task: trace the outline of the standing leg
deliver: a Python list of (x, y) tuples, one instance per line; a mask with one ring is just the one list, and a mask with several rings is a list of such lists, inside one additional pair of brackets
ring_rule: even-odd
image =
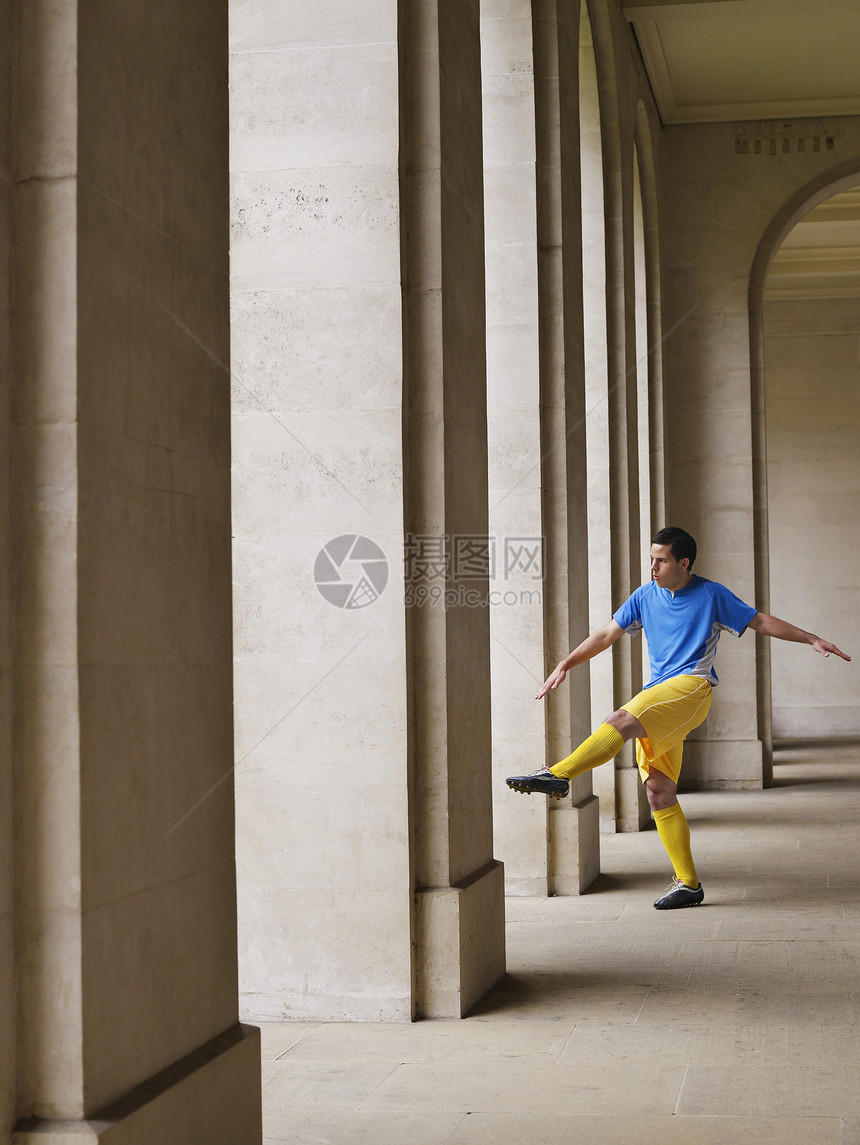
[(698, 905), (704, 898), (692, 857), (688, 824), (677, 800), (677, 784), (681, 769), (684, 740), (688, 733), (703, 722), (710, 708), (712, 687), (706, 679), (689, 675), (682, 675), (646, 689), (624, 707), (639, 718), (647, 731), (647, 737), (637, 737), (636, 750), (637, 761), (658, 832), (671, 860), (675, 873), (675, 882), (669, 893), (653, 904), (659, 909)]
[(677, 907), (698, 905), (704, 897), (691, 852), (689, 826), (677, 798), (677, 785), (668, 775), (651, 765), (644, 783), (646, 792), (658, 832), (672, 864), (675, 874), (675, 884), (668, 894), (655, 902), (656, 909), (672, 909)]

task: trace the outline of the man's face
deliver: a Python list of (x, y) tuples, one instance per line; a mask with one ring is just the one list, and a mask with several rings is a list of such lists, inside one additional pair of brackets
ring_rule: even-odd
[(657, 582), (659, 586), (672, 591), (686, 583), (689, 575), (688, 570), (689, 562), (688, 558), (683, 558), (679, 563), (674, 557), (669, 545), (652, 544), (650, 551), (651, 559), (651, 577)]

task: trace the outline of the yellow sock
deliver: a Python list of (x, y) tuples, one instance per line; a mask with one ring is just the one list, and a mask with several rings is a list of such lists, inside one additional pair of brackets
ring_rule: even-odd
[(603, 723), (570, 756), (551, 767), (550, 771), (558, 777), (571, 779), (613, 758), (623, 746), (624, 740), (620, 732), (610, 724)]
[(660, 837), (672, 863), (676, 875), (685, 885), (694, 889), (698, 888), (699, 882), (691, 851), (689, 826), (680, 805), (677, 803), (668, 809), (654, 811), (653, 816)]

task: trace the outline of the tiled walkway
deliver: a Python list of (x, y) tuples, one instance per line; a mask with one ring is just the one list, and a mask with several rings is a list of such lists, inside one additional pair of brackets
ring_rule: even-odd
[(860, 990), (860, 746), (783, 751), (779, 756), (772, 790), (683, 796), (706, 900), (700, 908), (662, 913), (650, 904), (668, 881), (665, 855), (655, 832), (602, 837), (602, 877), (593, 892), (580, 898), (508, 899), (508, 976), (467, 1020), (398, 1024), (282, 1024), (263, 1027), (264, 1141), (306, 1145), (556, 1145), (860, 1145), (860, 1043), (855, 1008)]

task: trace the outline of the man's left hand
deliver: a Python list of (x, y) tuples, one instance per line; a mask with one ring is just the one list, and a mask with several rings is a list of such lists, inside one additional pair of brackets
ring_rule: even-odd
[(810, 646), (817, 652), (826, 658), (830, 656), (830, 654), (834, 654), (840, 657), (844, 660), (850, 662), (852, 657), (843, 652), (831, 642), (816, 637)]

